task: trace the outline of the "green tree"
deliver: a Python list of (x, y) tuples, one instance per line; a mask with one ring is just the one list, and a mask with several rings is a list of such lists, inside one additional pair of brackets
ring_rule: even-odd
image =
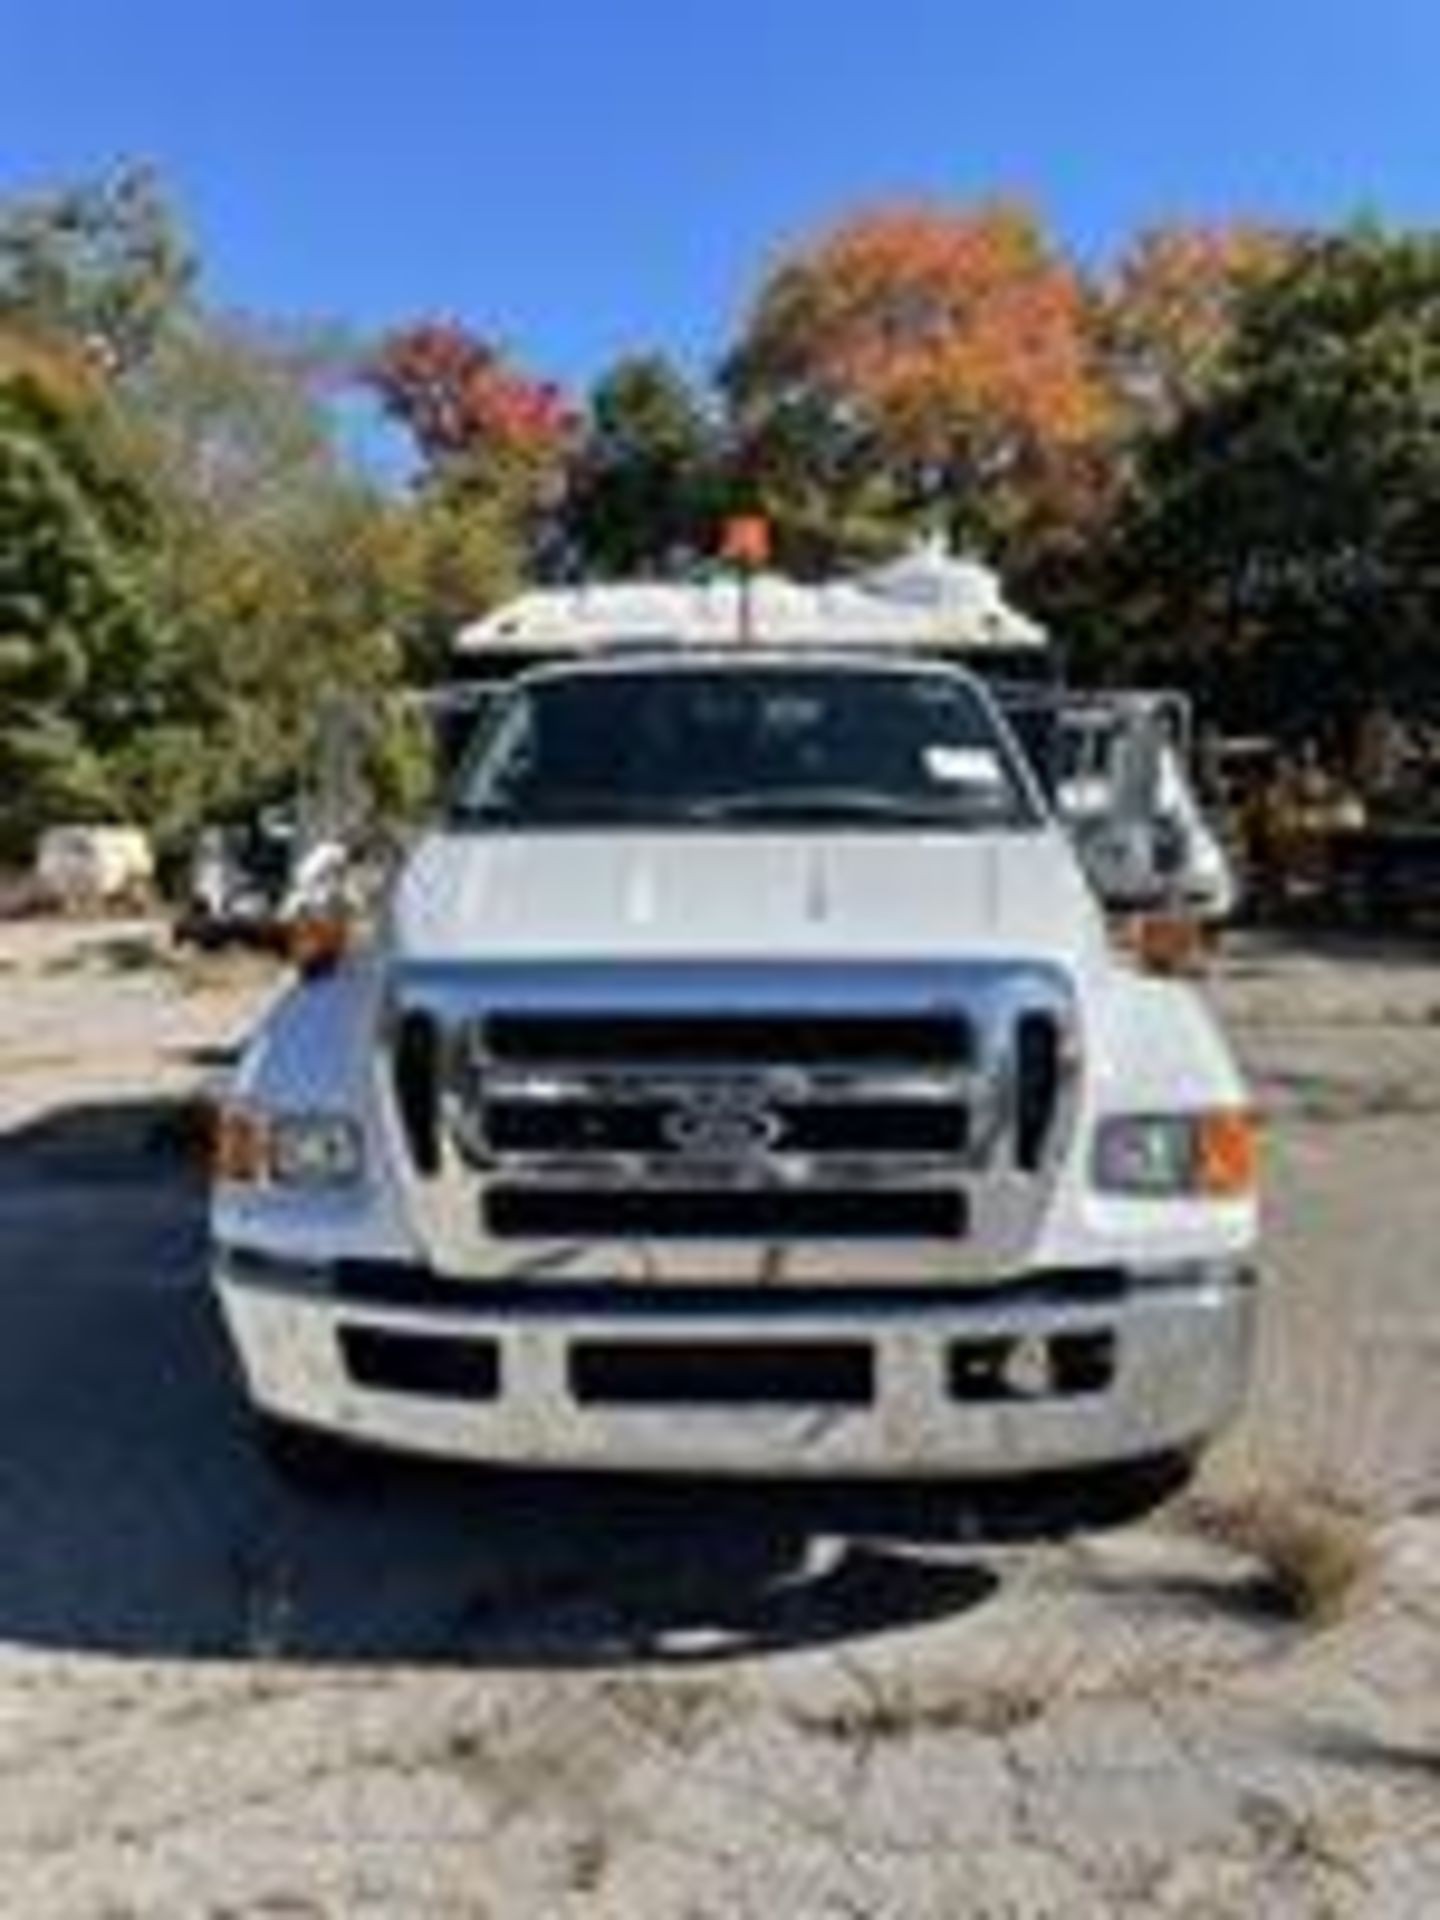
[[(394, 719), (405, 674), (433, 675), (457, 625), (518, 584), (518, 564), (558, 457), (558, 414), (546, 390), (482, 352), (464, 389), (467, 429), (483, 430), (487, 460), (439, 461), (412, 496), (397, 496), (368, 478), (343, 448), (339, 405), (353, 402), (369, 360), (341, 333), (207, 313), (192, 300), (190, 250), (155, 179), (136, 171), (0, 204), (0, 769), (6, 855), (25, 855), (36, 827), (61, 816), (129, 814), (178, 849), (204, 815), (304, 781), (317, 749), (320, 715), (339, 700), (363, 715), (373, 772), (392, 796), (412, 782), (411, 733)], [(394, 369), (421, 382), (406, 396), (423, 403), (424, 351)]]
[(135, 536), (145, 522), (144, 506), (126, 476), (116, 469), (102, 398), (82, 368), (22, 337), (0, 335), (0, 790), (6, 797), (0, 820), (0, 850), (6, 858), (26, 858), (39, 827), (61, 817), (93, 818), (123, 807), (125, 798), (113, 782), (110, 756), (119, 741), (150, 718), (158, 695), (156, 665), (161, 641), (130, 557)]
[(1245, 296), (1284, 267), (1298, 237), (1280, 229), (1239, 221), (1222, 224), (1171, 224), (1143, 230), (1095, 291), (1094, 319), (1122, 431), (1133, 440), (1165, 431), (1209, 396), (1222, 376)]
[(0, 320), (62, 339), (91, 356), (109, 374), (126, 374), (144, 362), (189, 298), (195, 266), (187, 241), (153, 171), (133, 164), (100, 178), (8, 201), (0, 207)]
[(391, 626), (402, 648), (406, 679), (424, 686), (445, 678), (451, 668), (451, 646), (459, 628), (520, 591), (525, 581), (527, 557), (507, 502), (422, 486), (406, 499), (390, 504), (383, 530)]
[(1284, 269), (1255, 286), (1242, 302), (1225, 363), (1207, 398), (1185, 411), (1146, 451), (1116, 542), (1116, 596), (1126, 607), (1141, 657), (1162, 668), (1228, 685), (1230, 702), (1272, 725), (1299, 728), (1375, 701), (1440, 695), (1440, 308), (1440, 236), (1365, 225), (1306, 239)]
[(331, 410), (337, 359), (334, 341), (232, 318), (194, 316), (172, 332), (128, 389), (133, 456), (146, 472), (167, 536), (148, 573), (149, 592), (168, 632), (161, 724), (134, 734), (120, 759), (125, 780), (164, 842), (181, 842), (203, 810), (241, 806), (263, 794), (301, 783), (316, 746), (317, 719), (329, 701), (343, 697), (378, 712), (387, 707), (401, 677), (405, 621), (410, 617), (408, 544), (399, 508), (350, 467), (340, 451)]
[(564, 509), (564, 536), (572, 560), (583, 573), (610, 577), (667, 573), (714, 548), (722, 485), (718, 429), (681, 373), (663, 355), (645, 354), (622, 358), (601, 377), (591, 393), (580, 447), (569, 472)]
[(135, 439), (136, 454), (169, 513), (221, 522), (228, 527), (276, 523), (305, 513), (310, 502), (349, 482), (346, 464), (338, 451), (330, 400), (342, 388), (356, 351), (330, 329), (284, 328), (240, 314), (215, 315), (191, 309), (169, 327), (146, 361), (122, 384), (121, 399)]

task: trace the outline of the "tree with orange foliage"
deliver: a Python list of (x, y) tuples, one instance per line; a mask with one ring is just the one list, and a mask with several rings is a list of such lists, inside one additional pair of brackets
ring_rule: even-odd
[(878, 543), (904, 524), (944, 522), (958, 536), (1004, 549), (1040, 520), (1075, 508), (1074, 486), (1107, 430), (1107, 393), (1089, 330), (1086, 294), (1078, 275), (1051, 247), (1036, 216), (1021, 206), (992, 202), (969, 210), (900, 207), (854, 216), (780, 263), (763, 286), (743, 336), (723, 371), (743, 467), (781, 527), (829, 514), (831, 543), (844, 552), (850, 519)]
[[(495, 347), (456, 322), (420, 322), (389, 334), (371, 358), (363, 376), (388, 417), (407, 432), (420, 459), (419, 485), (411, 516), (412, 547), (422, 576), (460, 574), (458, 617), (472, 615), (486, 604), (497, 582), (525, 574), (544, 575), (559, 565), (563, 549), (562, 517), (571, 462), (579, 437), (578, 417), (558, 387), (515, 366)], [(448, 590), (438, 597), (448, 608), (457, 594)]]

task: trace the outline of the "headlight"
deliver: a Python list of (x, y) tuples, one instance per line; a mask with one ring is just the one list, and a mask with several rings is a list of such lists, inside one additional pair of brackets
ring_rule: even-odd
[(271, 1178), (279, 1185), (318, 1187), (346, 1185), (356, 1182), (363, 1172), (363, 1147), (359, 1127), (347, 1116), (317, 1111), (278, 1115), (270, 1120), (269, 1167)]
[(1099, 1122), (1093, 1144), (1092, 1175), (1095, 1186), (1103, 1192), (1141, 1197), (1240, 1198), (1254, 1191), (1256, 1179), (1256, 1141), (1253, 1117), (1243, 1110), (1228, 1109), (1185, 1114), (1137, 1114), (1112, 1116)]
[(355, 1184), (365, 1172), (363, 1138), (358, 1124), (347, 1115), (317, 1110), (270, 1114), (233, 1106), (221, 1112), (216, 1131), (215, 1171), (217, 1179), (227, 1184), (254, 1185), (268, 1183), (287, 1188), (327, 1188)]

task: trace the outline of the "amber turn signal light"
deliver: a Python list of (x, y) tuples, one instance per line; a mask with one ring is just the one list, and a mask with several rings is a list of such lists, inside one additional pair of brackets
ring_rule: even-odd
[(1117, 924), (1116, 937), (1118, 943), (1144, 971), (1165, 975), (1194, 975), (1203, 971), (1208, 958), (1209, 946), (1205, 929), (1193, 915), (1169, 912), (1133, 914)]
[(349, 945), (351, 929), (344, 915), (337, 913), (299, 915), (287, 930), (286, 954), (303, 975), (311, 977), (329, 972), (338, 965)]
[(212, 1139), (212, 1175), (217, 1182), (234, 1185), (253, 1185), (263, 1180), (267, 1173), (268, 1145), (264, 1124), (256, 1114), (242, 1107), (229, 1106), (220, 1108), (214, 1119)]
[(1197, 1141), (1197, 1183), (1201, 1192), (1213, 1198), (1242, 1198), (1254, 1192), (1258, 1179), (1259, 1148), (1258, 1133), (1254, 1116), (1244, 1109), (1209, 1112), (1200, 1119)]

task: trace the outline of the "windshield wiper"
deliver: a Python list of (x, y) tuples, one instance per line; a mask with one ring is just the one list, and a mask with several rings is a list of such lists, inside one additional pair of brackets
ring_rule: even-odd
[(732, 823), (791, 825), (875, 824), (963, 831), (1019, 825), (1023, 820), (1011, 796), (928, 798), (860, 787), (777, 787), (724, 791), (691, 799), (670, 795), (625, 796), (609, 793), (530, 795), (523, 801), (489, 801), (451, 807), (447, 820), (456, 829), (495, 827), (537, 831), (591, 828), (659, 830)]
[(1008, 802), (1003, 809), (988, 805), (974, 811), (956, 805), (953, 799), (928, 801), (924, 796), (895, 794), (878, 788), (816, 788), (747, 789), (717, 794), (683, 805), (683, 818), (691, 822), (834, 820), (868, 821), (961, 828), (996, 824), (1011, 817), (1012, 810)]

